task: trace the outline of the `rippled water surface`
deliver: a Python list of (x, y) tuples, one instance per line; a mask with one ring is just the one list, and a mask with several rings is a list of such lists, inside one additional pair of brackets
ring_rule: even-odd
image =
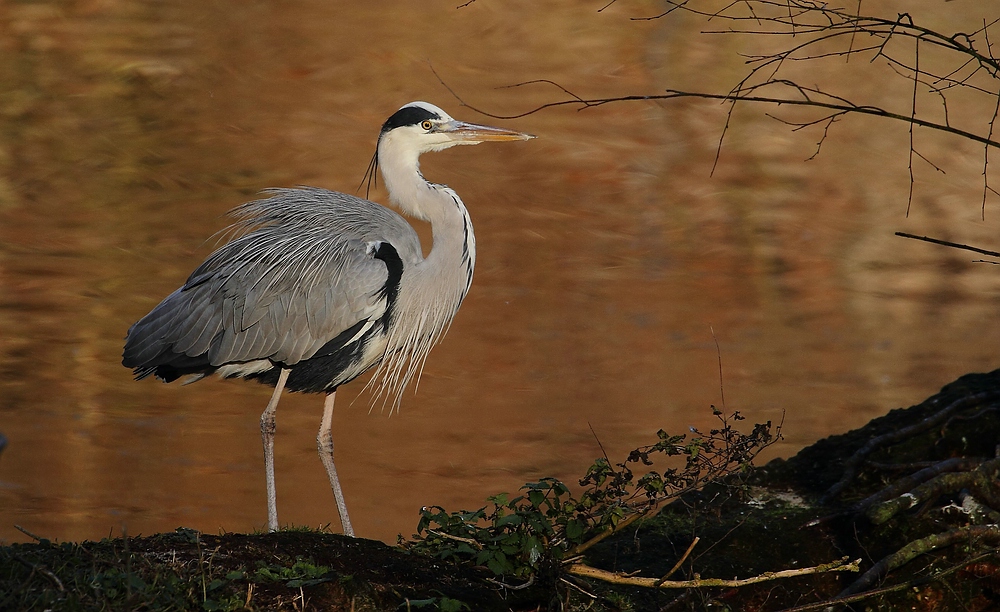
[[(553, 86), (502, 87), (531, 79), (551, 79), (584, 96), (654, 92), (669, 87), (725, 91), (743, 76), (744, 40), (699, 34), (705, 23), (681, 14), (655, 21), (629, 21), (659, 11), (657, 3), (623, 0), (599, 14), (600, 2), (436, 2), (136, 2), (89, 0), (0, 3), (0, 430), (10, 441), (0, 460), (0, 540), (24, 540), (14, 525), (58, 539), (98, 538), (111, 532), (148, 533), (184, 526), (210, 531), (259, 529), (266, 520), (258, 419), (270, 390), (250, 382), (206, 380), (189, 387), (137, 381), (119, 364), (123, 336), (130, 325), (174, 289), (211, 250), (210, 236), (227, 224), (223, 213), (267, 187), (306, 184), (355, 192), (384, 119), (408, 100), (428, 99), (462, 118), (533, 132), (537, 141), (463, 147), (423, 157), (424, 174), (460, 193), (473, 216), (480, 250), (475, 283), (447, 338), (431, 355), (416, 394), (406, 394), (400, 414), (381, 414), (357, 382), (341, 389), (334, 421), (338, 465), (358, 535), (389, 540), (412, 533), (420, 505), (478, 508), (485, 496), (548, 474), (573, 481), (600, 452), (592, 428), (612, 458), (652, 439), (659, 428), (680, 432), (712, 424), (709, 405), (722, 403), (714, 329), (723, 360), (725, 404), (757, 421), (785, 419), (785, 438), (768, 456), (783, 455), (898, 406), (917, 402), (960, 374), (998, 367), (1000, 274), (971, 255), (892, 237), (903, 230), (995, 248), (1000, 211), (994, 201), (981, 211), (981, 149), (963, 141), (917, 132), (918, 144), (947, 174), (917, 163), (914, 202), (907, 218), (907, 129), (873, 119), (846, 119), (834, 125), (820, 155), (810, 162), (822, 129), (795, 132), (750, 107), (736, 109), (715, 174), (710, 174), (727, 108), (711, 102), (681, 101), (551, 109), (512, 121), (488, 120), (458, 103), (436, 75), (469, 103), (504, 115), (564, 97)], [(278, 409), (277, 476), (280, 522), (315, 526), (336, 521), (333, 499), (314, 448), (322, 397), (286, 395)], [(793, 68), (864, 101), (905, 105), (912, 92), (906, 80), (860, 78), (846, 66), (819, 75)], [(906, 2), (915, 17), (949, 32), (981, 26), (975, 3)], [(982, 109), (957, 107), (954, 120)]]

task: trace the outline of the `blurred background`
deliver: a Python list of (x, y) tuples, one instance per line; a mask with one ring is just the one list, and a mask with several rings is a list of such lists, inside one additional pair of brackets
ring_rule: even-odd
[[(27, 540), (13, 525), (59, 540), (146, 534), (183, 526), (211, 532), (259, 530), (266, 520), (258, 419), (271, 390), (255, 383), (207, 379), (189, 387), (137, 381), (119, 364), (124, 333), (210, 253), (227, 211), (267, 187), (305, 184), (356, 193), (384, 119), (409, 100), (428, 100), (460, 118), (535, 133), (533, 142), (461, 147), (422, 158), (425, 177), (454, 187), (471, 211), (480, 248), (474, 285), (446, 339), (431, 353), (418, 388), (391, 417), (372, 407), (362, 379), (340, 390), (333, 424), (338, 465), (357, 535), (391, 541), (413, 533), (421, 505), (477, 509), (487, 496), (547, 475), (575, 482), (600, 452), (595, 433), (613, 460), (654, 439), (657, 428), (677, 433), (714, 424), (710, 404), (722, 405), (716, 338), (724, 368), (725, 405), (755, 422), (784, 420), (784, 438), (766, 457), (788, 456), (819, 438), (853, 428), (893, 408), (917, 403), (960, 374), (998, 367), (1000, 272), (970, 254), (892, 236), (902, 230), (996, 249), (1000, 214), (995, 198), (982, 210), (982, 147), (958, 138), (916, 131), (918, 149), (947, 173), (917, 162), (912, 206), (908, 216), (907, 124), (853, 116), (837, 123), (813, 160), (823, 127), (795, 132), (764, 114), (775, 109), (738, 106), (711, 174), (728, 107), (705, 100), (623, 103), (588, 109), (558, 107), (510, 121), (485, 118), (457, 101), (436, 75), (472, 106), (512, 115), (567, 96), (552, 86), (505, 87), (532, 79), (550, 79), (584, 97), (653, 93), (668, 87), (725, 93), (747, 73), (742, 55), (773, 41), (704, 34), (705, 20), (679, 13), (652, 22), (631, 20), (661, 12), (663, 4), (644, 0), (599, 1), (423, 2), (50, 0), (0, 3), (0, 430), (9, 441), (0, 459), (0, 541)], [(278, 410), (276, 469), (280, 523), (338, 528), (333, 499), (314, 446), (323, 397), (286, 394)], [(791, 72), (860, 101), (908, 110), (913, 84), (872, 63), (790, 65)], [(971, 0), (879, 3), (892, 19), (903, 5), (920, 23), (949, 33), (981, 28), (984, 8)], [(984, 130), (993, 110), (958, 106), (951, 114)]]

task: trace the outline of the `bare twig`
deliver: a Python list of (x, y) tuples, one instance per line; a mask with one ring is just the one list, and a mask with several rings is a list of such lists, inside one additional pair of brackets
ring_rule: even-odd
[(717, 338), (714, 332), (714, 328), (710, 325), (710, 329), (716, 346), (717, 353), (720, 388), (720, 394), (723, 412), (725, 413), (726, 407), (724, 392), (724, 387), (723, 368), (721, 354), (721, 349)]
[(970, 251), (985, 255), (996, 257), (1000, 257), (1000, 252), (991, 251), (963, 244), (951, 242), (924, 236), (919, 236), (902, 232), (895, 232), (895, 235), (906, 238), (915, 239), (941, 245)]
[(609, 465), (613, 465), (605, 449), (591, 423), (588, 420), (588, 425), (600, 449), (603, 456)]
[(590, 598), (592, 602), (598, 598), (595, 594), (591, 593), (573, 581), (561, 576), (560, 581), (582, 593)]
[(909, 157), (908, 161), (909, 179), (908, 196), (906, 212), (908, 218), (912, 202), (914, 183), (915, 183), (913, 171), (914, 136), (913, 132), (914, 124), (912, 120), (916, 117), (917, 91), (917, 87), (920, 73), (919, 62), (920, 38), (915, 38), (915, 66), (913, 72), (913, 77), (912, 100), (909, 128)]
[[(986, 200), (989, 192), (998, 193), (990, 187), (988, 174), (989, 154), (989, 147), (984, 147), (983, 178), (984, 189), (983, 194), (982, 215), (985, 219), (985, 212)], [(1000, 113), (1000, 95), (998, 95), (995, 107), (991, 118), (989, 124), (988, 138), (992, 138), (994, 130), (994, 126), (997, 118)]]
[(700, 540), (700, 537), (696, 536), (681, 557), (675, 564), (654, 586), (658, 587), (679, 569), (692, 552), (694, 548)]
[(532, 586), (535, 582), (535, 576), (531, 575), (529, 579), (525, 583), (518, 585), (511, 585), (495, 579), (489, 578), (485, 579), (489, 582), (508, 590), (517, 591), (526, 589)]
[(569, 565), (565, 571), (572, 575), (599, 580), (615, 584), (641, 587), (667, 589), (680, 589), (710, 587), (726, 587), (735, 588), (768, 581), (820, 573), (846, 571), (858, 572), (861, 560), (848, 561), (847, 556), (840, 560), (818, 566), (773, 572), (768, 572), (748, 578), (729, 580), (697, 577), (691, 580), (675, 581), (664, 581), (660, 579), (629, 576), (596, 568), (582, 564)]
[(32, 570), (41, 574), (47, 579), (53, 583), (60, 592), (65, 592), (65, 587), (59, 578), (51, 571), (42, 565), (31, 562), (16, 553), (12, 556), (18, 561)]
[[(631, 95), (602, 98), (585, 98), (559, 101), (542, 104), (523, 112), (507, 115), (493, 113), (465, 102), (460, 98), (455, 96), (462, 104), (471, 110), (485, 116), (497, 119), (515, 119), (531, 115), (546, 109), (564, 106), (579, 105), (585, 108), (597, 107), (613, 103), (643, 101), (654, 101), (684, 98), (696, 98), (734, 102), (750, 102), (783, 105), (811, 107), (875, 116), (909, 123), (911, 119), (908, 115), (892, 112), (876, 106), (841, 103), (830, 103), (809, 99), (784, 98), (769, 96), (748, 95), (744, 92), (719, 94), (668, 89), (666, 93), (651, 95)], [(1000, 142), (962, 129), (917, 117), (912, 119), (915, 125), (957, 135), (990, 147), (1000, 147)], [(765, 85), (778, 85), (789, 86), (787, 81), (772, 81), (753, 87), (754, 91)]]
[(482, 545), (474, 539), (460, 537), (440, 531), (431, 529), (427, 529), (428, 533), (445, 538), (466, 543), (478, 549), (482, 549)]
[(566, 553), (568, 557), (579, 555), (593, 546), (614, 534), (622, 530), (629, 525), (642, 518), (651, 518), (657, 514), (666, 505), (661, 503), (644, 512), (638, 511), (619, 521), (615, 526), (600, 532), (590, 539), (572, 548)]
[(15, 528), (36, 541), (41, 542), (46, 539), (31, 532), (19, 525), (14, 525)]
[[(841, 115), (858, 114), (905, 122), (908, 130), (908, 215), (916, 187), (915, 157), (943, 172), (939, 165), (916, 150), (916, 128), (924, 128), (958, 136), (980, 144), (985, 148), (982, 157), (983, 191), (983, 215), (990, 193), (1000, 197), (1000, 193), (991, 186), (989, 172), (991, 147), (1000, 147), (994, 128), (1000, 112), (1000, 62), (991, 50), (990, 29), (1000, 22), (1000, 18), (982, 22), (982, 26), (972, 32), (957, 32), (951, 35), (917, 24), (907, 12), (885, 17), (861, 14), (862, 2), (859, 0), (854, 10), (812, 0), (734, 0), (719, 9), (702, 9), (699, 4), (689, 0), (666, 0), (666, 9), (650, 17), (635, 18), (637, 20), (660, 19), (678, 10), (706, 18), (714, 24), (724, 24), (703, 34), (787, 37), (792, 42), (780, 51), (744, 55), (749, 71), (728, 93), (670, 89), (648, 95), (631, 94), (617, 97), (583, 97), (552, 81), (544, 81), (559, 88), (570, 97), (543, 104), (517, 115), (496, 115), (459, 100), (464, 105), (481, 114), (498, 119), (522, 117), (551, 107), (578, 106), (580, 111), (617, 102), (658, 101), (691, 97), (727, 103), (726, 118), (721, 130), (710, 172), (713, 176), (721, 160), (722, 147), (731, 127), (737, 103), (752, 102), (757, 104), (811, 108), (827, 111), (823, 117), (799, 124), (796, 130), (808, 125), (824, 124), (815, 152), (808, 159), (815, 159), (829, 134), (830, 127)], [(912, 83), (907, 107), (886, 107), (856, 102), (821, 86), (808, 87), (782, 76), (789, 63), (842, 57), (848, 61), (859, 53), (871, 64), (884, 62), (889, 69)], [(984, 119), (982, 127), (964, 129), (952, 123), (949, 116), (949, 96), (959, 91), (988, 101), (994, 112), (988, 123)], [(922, 104), (923, 88), (939, 100), (942, 115)], [(524, 86), (542, 81), (528, 81), (513, 86)], [(982, 102), (984, 116), (987, 102)]]

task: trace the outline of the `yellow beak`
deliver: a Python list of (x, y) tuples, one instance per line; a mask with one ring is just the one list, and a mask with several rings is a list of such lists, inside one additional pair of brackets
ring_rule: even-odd
[(454, 141), (460, 144), (476, 144), (489, 141), (513, 141), (534, 139), (534, 135), (506, 129), (457, 121), (452, 121), (440, 126), (438, 131), (447, 135)]

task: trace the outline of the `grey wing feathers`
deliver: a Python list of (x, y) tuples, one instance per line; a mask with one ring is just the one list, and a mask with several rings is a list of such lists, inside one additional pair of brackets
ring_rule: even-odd
[(239, 220), (230, 227), (238, 235), (216, 251), (190, 275), (187, 282), (129, 330), (123, 362), (142, 376), (141, 368), (169, 358), (186, 365), (191, 359), (210, 367), (262, 359), (292, 365), (313, 355), (320, 347), (360, 321), (380, 317), (386, 304), (378, 298), (388, 276), (385, 263), (372, 257), (371, 242), (390, 242), (406, 266), (421, 258), (419, 242), (413, 229), (397, 214), (377, 204), (343, 194), (312, 188), (269, 190), (270, 197), (242, 205), (231, 212)]

